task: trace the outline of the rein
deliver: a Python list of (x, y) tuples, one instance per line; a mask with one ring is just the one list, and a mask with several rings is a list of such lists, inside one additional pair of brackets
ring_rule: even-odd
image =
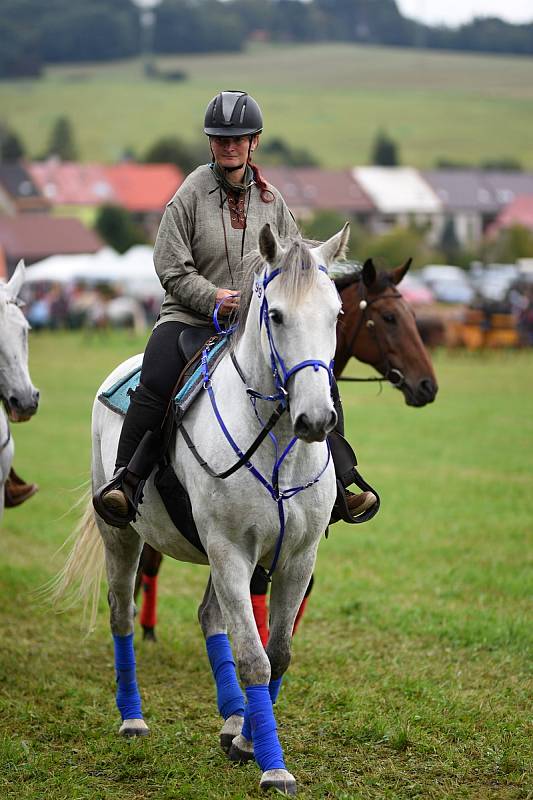
[(8, 423), (8, 428), (7, 437), (5, 441), (0, 445), (0, 452), (3, 452), (8, 445), (11, 439), (11, 432)]
[(351, 358), (354, 345), (364, 323), (372, 333), (380, 354), (380, 360), (385, 366), (385, 373), (383, 377), (375, 376), (364, 378), (339, 376), (336, 380), (347, 382), (378, 382), (381, 384), (385, 382), (389, 382), (396, 388), (401, 388), (405, 382), (405, 378), (403, 374), (399, 369), (391, 367), (389, 360), (381, 345), (376, 328), (375, 323), (370, 314), (369, 307), (379, 300), (390, 298), (397, 299), (401, 299), (402, 295), (398, 291), (394, 290), (392, 294), (378, 296), (371, 300), (366, 296), (365, 287), (361, 280), (362, 296), (358, 304), (362, 313), (350, 340), (348, 351)]
[[(324, 466), (316, 477), (302, 485), (282, 490), (279, 486), (279, 471), (285, 459), (297, 441), (297, 437), (293, 437), (280, 456), (278, 442), (272, 430), (281, 417), (289, 408), (287, 385), (290, 378), (299, 371), (307, 367), (312, 367), (316, 371), (321, 368), (327, 369), (330, 385), (333, 378), (333, 361), (328, 365), (317, 359), (308, 359), (288, 369), (275, 345), (270, 323), (266, 289), (270, 282), (280, 274), (281, 270), (277, 269), (256, 282), (254, 290), (261, 301), (259, 327), (265, 326), (270, 353), (271, 368), (276, 390), (275, 394), (265, 395), (249, 387), (243, 372), (233, 351), (230, 355), (235, 368), (245, 387), (256, 417), (262, 426), (261, 432), (244, 454), (232, 437), (223, 420), (217, 405), (209, 371), (208, 358), (208, 348), (204, 349), (201, 362), (204, 388), (208, 393), (215, 416), (226, 439), (239, 458), (229, 469), (219, 473), (215, 472), (200, 455), (182, 424), (178, 427), (195, 459), (210, 477), (224, 479), (235, 473), (240, 467), (245, 466), (263, 486), (277, 504), (280, 524), (280, 530), (272, 563), (266, 577), (270, 579), (277, 565), (285, 533), (285, 521), (284, 502), (304, 490), (318, 482), (328, 467), (331, 456), (330, 446), (326, 439), (327, 458)], [(275, 449), (275, 459), (270, 480), (263, 476), (249, 460), (269, 434)], [(258, 399), (270, 402), (280, 401), (266, 423), (262, 421), (256, 407)], [(319, 266), (320, 271), (328, 272), (325, 267)]]

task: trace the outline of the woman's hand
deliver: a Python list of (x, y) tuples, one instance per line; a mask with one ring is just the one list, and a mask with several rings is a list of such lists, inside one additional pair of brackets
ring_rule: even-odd
[(223, 288), (217, 290), (216, 297), (216, 305), (223, 301), (219, 308), (218, 314), (225, 316), (229, 314), (234, 310), (238, 309), (240, 300), (240, 292), (234, 290), (222, 289)]

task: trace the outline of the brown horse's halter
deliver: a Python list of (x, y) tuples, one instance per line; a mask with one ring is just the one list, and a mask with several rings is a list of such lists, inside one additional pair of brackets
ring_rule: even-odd
[(399, 369), (391, 367), (390, 362), (381, 344), (377, 331), (375, 323), (369, 312), (369, 307), (374, 303), (380, 300), (393, 298), (398, 299), (402, 298), (401, 293), (396, 290), (391, 294), (377, 296), (373, 300), (369, 300), (366, 296), (365, 287), (361, 279), (360, 284), (362, 288), (361, 296), (358, 305), (362, 313), (350, 341), (348, 350), (351, 358), (354, 345), (364, 323), (372, 333), (380, 355), (380, 360), (385, 366), (385, 373), (383, 377), (379, 377), (375, 376), (366, 378), (348, 377), (339, 376), (336, 380), (351, 382), (378, 382), (382, 383), (388, 381), (396, 388), (401, 388), (405, 382), (405, 378), (403, 374)]

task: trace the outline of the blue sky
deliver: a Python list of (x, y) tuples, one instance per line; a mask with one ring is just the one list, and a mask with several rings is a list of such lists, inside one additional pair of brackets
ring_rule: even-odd
[(396, 0), (398, 6), (405, 15), (433, 24), (442, 23), (451, 26), (455, 26), (470, 20), (475, 16), (497, 16), (510, 22), (518, 23), (525, 22), (533, 22), (533, 0), (481, 0)]

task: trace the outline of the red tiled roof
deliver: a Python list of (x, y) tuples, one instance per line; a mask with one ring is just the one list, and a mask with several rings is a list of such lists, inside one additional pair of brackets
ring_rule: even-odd
[(58, 218), (43, 214), (28, 214), (12, 217), (0, 216), (0, 246), (9, 260), (24, 258), (28, 264), (51, 255), (60, 254), (95, 253), (104, 246), (99, 236), (93, 231), (85, 227), (79, 220), (70, 218)]
[(161, 212), (183, 180), (183, 174), (176, 166), (169, 164), (148, 164), (124, 163), (109, 166), (96, 164), (87, 164), (72, 162), (62, 162), (56, 159), (51, 159), (45, 162), (35, 162), (27, 165), (27, 169), (42, 192), (54, 205), (76, 205), (97, 206), (109, 203), (119, 205), (131, 211), (144, 212)]
[(340, 212), (371, 212), (374, 208), (373, 204), (364, 191), (353, 177), (349, 170), (328, 170), (316, 167), (265, 167), (262, 171), (266, 179), (278, 189), (284, 198), (288, 206), (295, 209), (324, 210), (334, 210)]
[(370, 199), (353, 176), (349, 170), (343, 171), (337, 171), (318, 168), (297, 168), (297, 175), (303, 190), (304, 197), (311, 199), (315, 208), (323, 210), (354, 211), (372, 211), (375, 207)]
[(533, 195), (519, 195), (503, 209), (487, 231), (488, 237), (497, 235), (500, 230), (516, 225), (520, 225), (533, 230)]
[(34, 162), (27, 165), (27, 169), (42, 192), (54, 205), (83, 205), (92, 206), (115, 202), (114, 190), (107, 177), (105, 167), (97, 164), (83, 164), (75, 162), (62, 162), (57, 159), (50, 159), (44, 162)]
[(118, 204), (131, 211), (146, 212), (161, 212), (183, 181), (183, 173), (175, 166), (171, 164), (148, 164), (123, 163), (106, 167), (107, 178), (113, 187)]

